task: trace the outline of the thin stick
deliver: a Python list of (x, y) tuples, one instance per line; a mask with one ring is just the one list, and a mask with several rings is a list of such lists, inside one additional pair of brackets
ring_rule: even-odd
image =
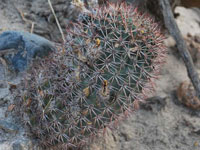
[(168, 29), (170, 34), (172, 35), (176, 42), (178, 50), (184, 62), (187, 69), (187, 72), (190, 79), (196, 91), (196, 95), (200, 98), (200, 80), (197, 71), (195, 70), (193, 62), (190, 54), (187, 49), (187, 47), (183, 38), (181, 35), (180, 31), (176, 23), (173, 15), (172, 12), (170, 5), (169, 0), (159, 0), (159, 3), (162, 9), (162, 11), (164, 18), (165, 24), (167, 28)]
[(31, 33), (32, 35), (33, 32), (35, 23), (33, 21), (26, 19), (23, 12), (21, 11), (23, 10), (21, 10), (15, 6), (16, 9), (19, 13), (22, 19), (25, 23), (27, 23), (31, 24), (30, 34)]
[(33, 21), (31, 24), (31, 28), (30, 33), (33, 33), (35, 23)]
[(0, 51), (0, 56), (4, 55), (5, 54), (16, 52), (17, 52), (17, 50), (12, 48), (10, 49), (4, 49)]
[(64, 43), (65, 43), (65, 39), (62, 29), (56, 16), (55, 12), (53, 8), (50, 0), (48, 0), (49, 5), (52, 12), (56, 21), (58, 27), (62, 37)]

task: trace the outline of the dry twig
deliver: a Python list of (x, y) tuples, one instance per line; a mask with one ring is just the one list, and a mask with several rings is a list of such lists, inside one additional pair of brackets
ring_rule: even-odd
[(31, 24), (31, 28), (30, 33), (33, 33), (34, 28), (34, 24), (35, 24), (33, 21), (26, 19), (23, 12), (22, 13), (22, 9), (21, 11), (20, 9), (16, 7), (16, 8), (20, 15), (22, 19), (25, 23)]
[(52, 12), (56, 21), (58, 27), (62, 37), (64, 43), (65, 43), (65, 39), (64, 34), (61, 27), (56, 15), (54, 9), (53, 8), (50, 0), (48, 0), (49, 5)]
[(166, 26), (169, 31), (170, 34), (172, 35), (176, 42), (178, 49), (179, 52), (186, 66), (188, 75), (195, 89), (196, 93), (196, 94), (200, 99), (200, 80), (197, 71), (195, 70), (193, 62), (190, 54), (187, 49), (187, 47), (183, 38), (181, 35), (180, 31), (175, 21), (170, 5), (169, 0), (159, 0), (160, 5), (162, 9), (162, 11), (165, 23)]

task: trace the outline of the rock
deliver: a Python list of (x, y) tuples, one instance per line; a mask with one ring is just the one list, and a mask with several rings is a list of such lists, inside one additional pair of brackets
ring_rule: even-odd
[(194, 110), (200, 110), (200, 101), (198, 97), (196, 96), (194, 88), (191, 82), (185, 81), (181, 83), (176, 92), (177, 97), (180, 102), (187, 107)]
[(172, 36), (169, 36), (168, 38), (164, 40), (165, 45), (168, 47), (173, 47), (177, 44), (176, 43)]
[(24, 150), (21, 144), (22, 143), (17, 142), (12, 145), (13, 149), (14, 150)]
[(140, 108), (145, 110), (148, 111), (158, 112), (162, 110), (166, 105), (166, 97), (155, 96), (147, 99), (146, 98), (146, 103), (141, 103)]
[[(34, 22), (38, 22), (36, 23), (33, 32), (41, 35), (44, 36), (52, 41), (61, 42), (62, 42), (59, 29), (58, 28), (54, 17), (52, 14), (51, 10), (47, 1), (45, 0), (35, 0), (31, 2), (29, 2), (31, 6), (32, 7), (27, 7), (23, 9), (29, 9), (25, 12), (34, 16), (34, 19), (30, 19)], [(71, 0), (51, 0), (51, 2), (58, 20), (63, 30), (64, 34), (67, 34), (67, 30), (65, 30), (66, 26), (72, 21), (76, 21), (77, 20), (79, 15), (82, 11), (81, 10), (81, 6), (80, 8), (75, 6), (71, 3), (73, 1)], [(88, 9), (94, 6), (97, 0), (81, 0)], [(15, 1), (15, 3), (19, 3), (21, 2)], [(76, 0), (77, 3), (80, 0)], [(30, 26), (28, 27), (31, 27), (31, 23)]]
[(1, 106), (7, 103), (9, 101), (6, 99), (0, 98), (0, 106)]
[(200, 68), (200, 36), (196, 35), (195, 36), (191, 36), (189, 33), (188, 36), (184, 38), (186, 42), (186, 44), (191, 56), (192, 56), (192, 58), (195, 64), (198, 69)]
[(23, 137), (19, 137), (13, 141), (8, 141), (1, 143), (0, 141), (0, 150), (43, 150), (41, 149), (37, 146), (33, 144), (33, 142), (29, 139), (27, 139)]
[(0, 34), (0, 54), (3, 52), (7, 51), (11, 51), (14, 53), (10, 54), (2, 54), (2, 56), (6, 62), (9, 70), (19, 72), (24, 71), (28, 66), (32, 59), (36, 57), (36, 56), (43, 57), (47, 55), (49, 55), (47, 54), (55, 49), (55, 48), (51, 42), (44, 38), (37, 35), (26, 32), (14, 31), (7, 31)]
[(33, 150), (34, 149), (31, 141), (26, 139), (26, 141), (24, 138), (23, 140), (19, 140), (15, 141), (12, 145), (13, 150)]
[(182, 7), (178, 7), (175, 9), (175, 13), (179, 14), (179, 15), (176, 19), (177, 24), (184, 38), (185, 37), (186, 37), (188, 33), (192, 35), (192, 36), (196, 35), (200, 35), (200, 31), (199, 24), (200, 22), (199, 11), (200, 13), (199, 9), (195, 8), (189, 9)]
[(17, 133), (19, 129), (15, 124), (9, 122), (4, 120), (0, 120), (0, 129), (1, 129), (8, 133)]
[(0, 91), (0, 99), (3, 98), (5, 98), (9, 93), (9, 92), (6, 88), (2, 88)]

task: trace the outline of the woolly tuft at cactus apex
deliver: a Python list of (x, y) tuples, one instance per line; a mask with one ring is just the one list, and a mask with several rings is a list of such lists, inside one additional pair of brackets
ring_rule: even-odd
[(19, 113), (24, 124), (28, 126), (33, 136), (35, 136), (44, 148), (55, 147), (58, 149), (67, 149), (67, 147), (79, 148), (87, 143), (94, 137), (103, 132), (105, 128), (113, 128), (114, 124), (120, 121), (137, 108), (140, 102), (144, 102), (149, 92), (153, 92), (153, 80), (156, 79), (162, 64), (165, 62), (166, 49), (163, 42), (164, 38), (159, 28), (159, 25), (152, 20), (148, 15), (138, 12), (137, 8), (133, 8), (125, 3), (119, 4), (109, 4), (106, 6), (95, 8), (89, 13), (81, 15), (79, 22), (73, 24), (73, 28), (67, 29), (68, 33), (66, 36), (65, 50), (54, 52), (50, 57), (37, 62), (28, 73), (30, 74), (26, 78), (15, 91), (15, 99), (18, 113)]

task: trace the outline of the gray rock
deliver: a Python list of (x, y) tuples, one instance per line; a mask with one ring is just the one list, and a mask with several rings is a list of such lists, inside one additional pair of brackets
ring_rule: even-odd
[(4, 120), (0, 120), (0, 129), (2, 129), (6, 132), (11, 133), (17, 133), (19, 129), (15, 124), (9, 122)]
[(14, 150), (23, 150), (23, 148), (21, 144), (22, 143), (17, 142), (12, 145), (13, 149)]
[(31, 141), (27, 139), (21, 139), (16, 141), (12, 144), (12, 146), (13, 150), (36, 150), (36, 147), (35, 149)]
[(199, 12), (200, 12), (198, 8), (194, 9), (196, 8), (187, 8), (189, 9), (182, 7), (178, 7), (175, 9), (175, 13), (179, 14), (180, 15), (176, 18), (176, 22), (183, 36), (183, 37), (187, 37), (187, 34), (189, 34), (193, 36), (198, 35), (200, 35), (200, 30), (199, 26), (200, 22)]
[(42, 150), (42, 148), (40, 148), (31, 140), (27, 138), (22, 137), (24, 136), (20, 136), (18, 137), (14, 137), (17, 138), (13, 140), (9, 139), (6, 141), (2, 143), (0, 141), (0, 150)]
[(4, 54), (3, 57), (6, 61), (8, 65), (8, 69), (12, 71), (20, 72), (25, 70), (28, 66), (32, 59), (36, 57), (36, 56), (41, 57), (48, 55), (48, 53), (54, 50), (55, 48), (53, 44), (48, 40), (44, 38), (37, 35), (26, 32), (14, 31), (7, 31), (0, 34), (0, 53), (6, 50), (10, 50), (14, 51), (14, 54)]

